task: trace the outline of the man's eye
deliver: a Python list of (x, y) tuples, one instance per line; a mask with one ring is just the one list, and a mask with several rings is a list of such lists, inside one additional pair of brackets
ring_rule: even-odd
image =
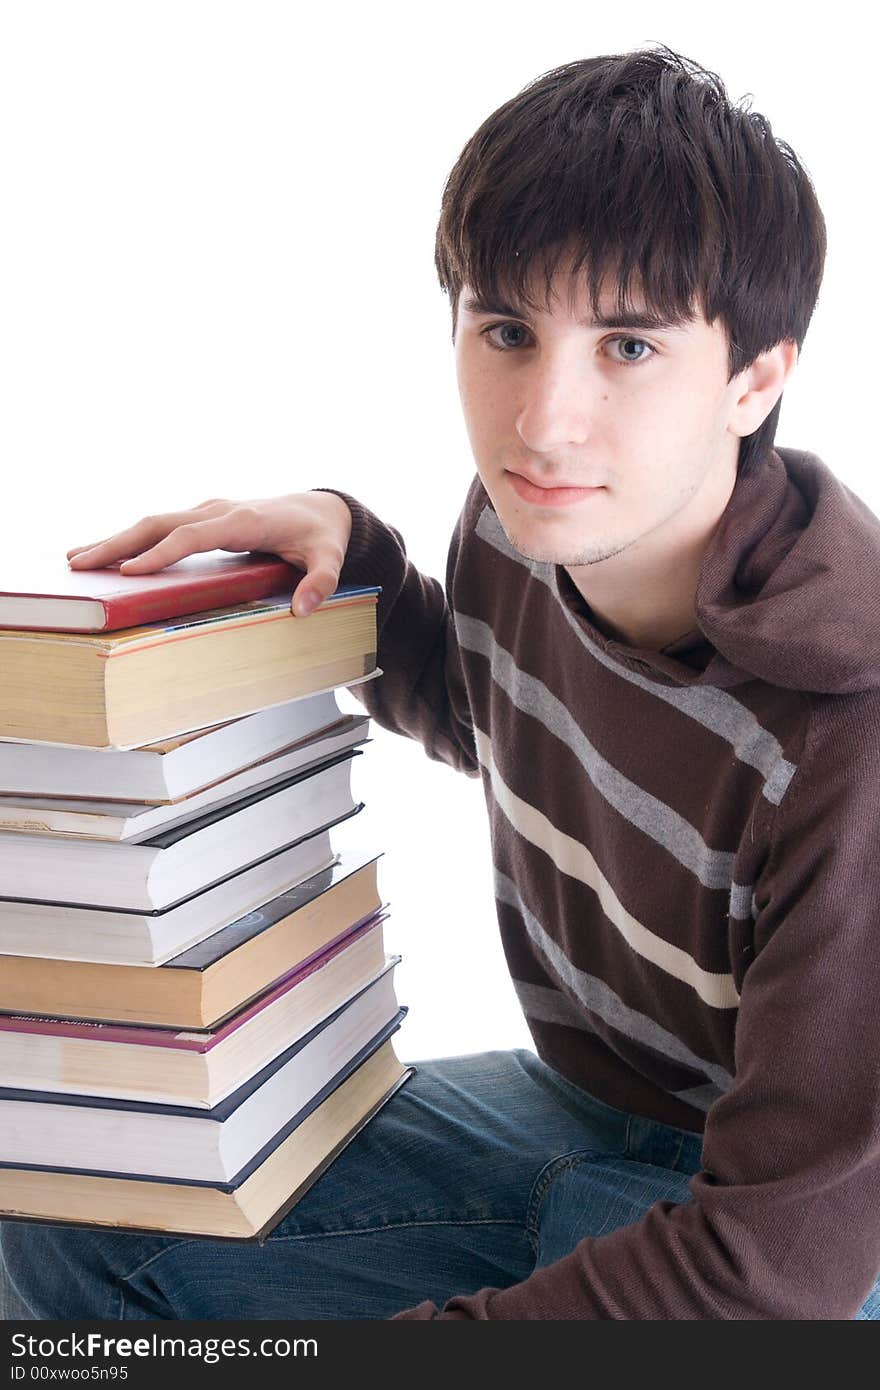
[[(517, 340), (516, 335), (528, 336), (528, 332), (522, 325), (512, 322), (489, 325), (481, 331), (481, 335), (485, 336), (489, 344), (494, 348), (503, 351), (522, 346), (522, 336)], [(500, 343), (492, 334), (505, 335), (513, 335), (513, 342), (510, 336), (502, 336)]]
[(606, 345), (615, 344), (625, 345), (628, 349), (633, 346), (646, 350), (633, 357), (628, 351), (619, 356), (612, 356), (612, 361), (623, 366), (637, 365), (655, 355), (657, 350), (650, 344), (640, 339), (624, 336), (608, 339)]

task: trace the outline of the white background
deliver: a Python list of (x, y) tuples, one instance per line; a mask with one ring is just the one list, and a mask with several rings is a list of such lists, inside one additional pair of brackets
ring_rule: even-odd
[[(59, 3), (0, 3), (0, 559), (0, 587), (14, 577), (15, 552), (37, 546), (59, 551), (96, 540), (152, 512), (194, 505), (208, 496), (259, 497), (325, 485), (349, 490), (402, 531), (419, 568), (442, 578), (447, 544), (474, 469), (455, 390), (448, 305), (435, 280), (432, 245), (443, 182), (467, 137), (490, 112), (542, 71), (577, 58), (664, 43), (721, 75), (733, 101), (743, 97), (793, 146), (816, 184), (830, 236), (825, 281), (799, 366), (786, 391), (777, 443), (818, 452), (873, 508), (880, 509), (873, 412), (876, 399), (875, 47), (859, 28), (856, 5), (836, 4), (823, 26), (791, 22), (788, 8), (631, 3), (612, 12), (579, 3), (334, 4), (325, 8), (257, 0), (160, 0)], [(398, 1051), (410, 1058), (530, 1044), (498, 944), (481, 785), (427, 759), (417, 746), (377, 728), (357, 775), (376, 843), (385, 848), (381, 886), (393, 904), (388, 945), (404, 954), (398, 994), (411, 1008)]]

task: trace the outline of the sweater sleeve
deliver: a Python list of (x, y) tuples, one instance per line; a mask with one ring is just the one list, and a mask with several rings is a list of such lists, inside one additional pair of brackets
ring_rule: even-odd
[(348, 506), (352, 514), (352, 530), (339, 584), (381, 585), (377, 616), (378, 636), (377, 662), (384, 674), (352, 688), (352, 692), (381, 726), (420, 741), (429, 756), (471, 776), (479, 775), (471, 715), (449, 597), (451, 593), (466, 525), (467, 502), (460, 516), (449, 548), (445, 589), (438, 580), (421, 574), (408, 558), (401, 534), (349, 495), (334, 489), (313, 489), (335, 492)]
[(880, 1264), (880, 975), (877, 958), (880, 863), (877, 798), (880, 781), (880, 699), (876, 693), (857, 698), (817, 700), (800, 766), (779, 809), (767, 811), (773, 829), (767, 858), (755, 890), (754, 957), (744, 976), (736, 1030), (734, 1083), (706, 1115), (702, 1170), (690, 1181), (692, 1200), (681, 1204), (657, 1201), (638, 1222), (600, 1237), (584, 1239), (566, 1256), (514, 1286), (451, 1299), (441, 1313), (430, 1301), (396, 1315), (403, 1318), (680, 1320), (847, 1320), (855, 1317), (877, 1277)]

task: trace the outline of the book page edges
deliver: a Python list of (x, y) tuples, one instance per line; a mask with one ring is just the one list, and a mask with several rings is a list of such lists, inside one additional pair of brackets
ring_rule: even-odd
[[(222, 720), (236, 718), (286, 703), (292, 699), (328, 692), (364, 679), (376, 669), (376, 652), (347, 655), (342, 659), (298, 672), (288, 672), (253, 682), (246, 691), (216, 685), (209, 691), (203, 691), (184, 699), (171, 700), (147, 713), (132, 709), (118, 710), (108, 688), (107, 745), (119, 750), (127, 750), (142, 746), (145, 741), (153, 741)], [(153, 720), (153, 727), (145, 728), (147, 718)]]
[[(3, 1219), (97, 1228), (112, 1228), (217, 1239), (264, 1241), (267, 1236), (417, 1069), (398, 1062), (390, 1038), (323, 1102), (234, 1193), (193, 1185), (20, 1169), (0, 1169), (0, 1215)], [(270, 1214), (265, 1216), (265, 1189), (275, 1181), (279, 1167), (290, 1160), (294, 1186)], [(349, 1084), (359, 1079), (361, 1088), (366, 1078), (371, 1086), (368, 1109), (348, 1129), (343, 1125), (347, 1104), (356, 1089)], [(205, 1207), (200, 1219), (171, 1219), (173, 1203), (192, 1206), (194, 1192)], [(304, 1173), (305, 1159), (296, 1149), (319, 1144), (321, 1137), (331, 1144), (311, 1170)], [(89, 1207), (93, 1203), (102, 1205), (98, 1215)], [(131, 1218), (139, 1203), (141, 1220)], [(320, 1134), (320, 1121), (330, 1133)], [(396, 1073), (389, 1085), (389, 1071)], [(71, 1216), (79, 1208), (81, 1215)]]

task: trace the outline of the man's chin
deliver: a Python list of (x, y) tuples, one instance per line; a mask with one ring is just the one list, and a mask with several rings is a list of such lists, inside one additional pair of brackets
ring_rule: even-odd
[(548, 545), (521, 533), (514, 527), (509, 528), (499, 515), (499, 520), (510, 544), (519, 555), (532, 562), (566, 567), (586, 566), (598, 563), (613, 556), (626, 547), (625, 543), (615, 543), (611, 541), (597, 542), (588, 547), (564, 546), (560, 544)]

